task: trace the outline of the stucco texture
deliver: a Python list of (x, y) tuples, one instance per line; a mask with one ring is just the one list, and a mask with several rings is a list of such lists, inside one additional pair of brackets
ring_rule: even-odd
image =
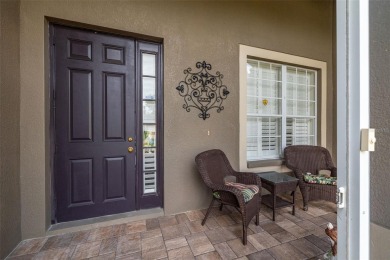
[(13, 248), (18, 244), (21, 239), (21, 215), (20, 192), (20, 166), (19, 158), (20, 154), (19, 143), (20, 82), (19, 64), (19, 1), (0, 1), (0, 21), (1, 29), (0, 36), (1, 56), (0, 60), (1, 64), (0, 75), (0, 174), (0, 259), (6, 257)]
[(377, 259), (389, 259), (390, 253), (389, 241), (390, 239), (390, 230), (382, 226), (371, 223), (370, 228), (370, 259), (376, 260)]
[(375, 146), (375, 152), (370, 153), (370, 171), (371, 181), (370, 185), (371, 221), (385, 228), (390, 232), (390, 206), (389, 202), (390, 192), (390, 182), (389, 171), (390, 165), (389, 161), (390, 139), (390, 120), (389, 122), (390, 106), (389, 100), (390, 94), (390, 89), (388, 85), (390, 81), (390, 75), (389, 71), (390, 65), (390, 33), (388, 29), (390, 26), (390, 2), (386, 1), (370, 1), (370, 102), (370, 127), (375, 128), (377, 142)]
[[(334, 93), (332, 68), (333, 64), (333, 1), (261, 1), (257, 2), (179, 1), (21, 1), (21, 145), (22, 217), (22, 231), (23, 239), (44, 234), (49, 223), (50, 203), (50, 170), (48, 166), (49, 155), (47, 147), (49, 135), (48, 108), (48, 54), (47, 49), (48, 41), (46, 16), (163, 38), (164, 58), (164, 204), (165, 215), (206, 207), (210, 201), (210, 194), (204, 185), (195, 169), (194, 158), (198, 153), (210, 148), (218, 148), (225, 151), (234, 168), (238, 170), (239, 121), (239, 44), (243, 44), (323, 61), (327, 62), (327, 98), (328, 102), (327, 125), (327, 146), (335, 156), (334, 130), (335, 113), (333, 99)], [(213, 111), (210, 118), (204, 121), (197, 117), (197, 111), (186, 112), (182, 107), (183, 101), (175, 88), (184, 77), (183, 70), (204, 60), (213, 65), (213, 72), (219, 71), (224, 75), (223, 82), (231, 93), (224, 104), (225, 109), (219, 114)]]

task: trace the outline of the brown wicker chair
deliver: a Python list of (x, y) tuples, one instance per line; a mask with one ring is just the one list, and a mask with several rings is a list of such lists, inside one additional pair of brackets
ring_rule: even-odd
[[(214, 192), (218, 192), (220, 198), (213, 197), (206, 214), (201, 224), (204, 225), (213, 207), (214, 201), (218, 201), (220, 204), (220, 210), (222, 210), (223, 205), (230, 205), (237, 209), (242, 216), (243, 232), (243, 244), (247, 245), (247, 227), (254, 216), (256, 216), (256, 225), (259, 225), (259, 214), (261, 198), (261, 179), (256, 174), (243, 172), (237, 172), (233, 170), (225, 154), (220, 150), (214, 150), (204, 151), (196, 156), (195, 160), (198, 170), (207, 186)], [(235, 176), (238, 183), (247, 184), (258, 185), (260, 191), (251, 200), (246, 203), (244, 201), (244, 197), (242, 193), (239, 189), (224, 184), (224, 178), (227, 176)]]
[(331, 170), (331, 177), (337, 177), (337, 169), (333, 164), (331, 156), (327, 149), (318, 146), (300, 145), (290, 146), (285, 148), (284, 153), (286, 166), (293, 171), (295, 175), (299, 180), (299, 185), (303, 198), (304, 210), (308, 211), (308, 202), (315, 200), (324, 200), (334, 202), (336, 202), (336, 194), (337, 186), (320, 184), (310, 184), (304, 181), (303, 174), (309, 172), (312, 174), (318, 174), (318, 170)]

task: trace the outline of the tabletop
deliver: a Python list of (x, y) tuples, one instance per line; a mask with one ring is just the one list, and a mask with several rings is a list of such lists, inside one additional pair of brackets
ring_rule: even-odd
[(280, 183), (293, 181), (297, 181), (298, 179), (294, 177), (290, 176), (286, 174), (273, 171), (269, 172), (265, 172), (257, 173), (257, 174), (260, 178), (270, 182), (276, 183)]

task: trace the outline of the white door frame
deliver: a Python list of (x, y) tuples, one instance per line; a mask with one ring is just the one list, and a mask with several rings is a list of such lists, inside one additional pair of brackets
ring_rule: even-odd
[(338, 259), (370, 259), (369, 227), (370, 206), (369, 201), (370, 196), (369, 189), (370, 182), (369, 175), (369, 152), (360, 152), (360, 133), (362, 128), (369, 128), (369, 0), (342, 0), (336, 2), (337, 42), (337, 153), (338, 175), (338, 187), (346, 187), (346, 207), (337, 210), (338, 238)]

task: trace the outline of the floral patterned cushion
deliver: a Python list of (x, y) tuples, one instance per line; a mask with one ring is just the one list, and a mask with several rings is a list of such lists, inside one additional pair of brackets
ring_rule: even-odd
[[(256, 194), (259, 192), (259, 189), (257, 185), (247, 185), (239, 183), (231, 182), (225, 182), (225, 185), (234, 187), (240, 190), (242, 193), (244, 197), (244, 202), (246, 203), (250, 201), (254, 196)], [(220, 194), (218, 192), (214, 192), (213, 195), (214, 197), (219, 199), (220, 198)]]
[(336, 185), (337, 185), (337, 177), (330, 177), (315, 175), (304, 174), (304, 181), (308, 183), (315, 184)]

